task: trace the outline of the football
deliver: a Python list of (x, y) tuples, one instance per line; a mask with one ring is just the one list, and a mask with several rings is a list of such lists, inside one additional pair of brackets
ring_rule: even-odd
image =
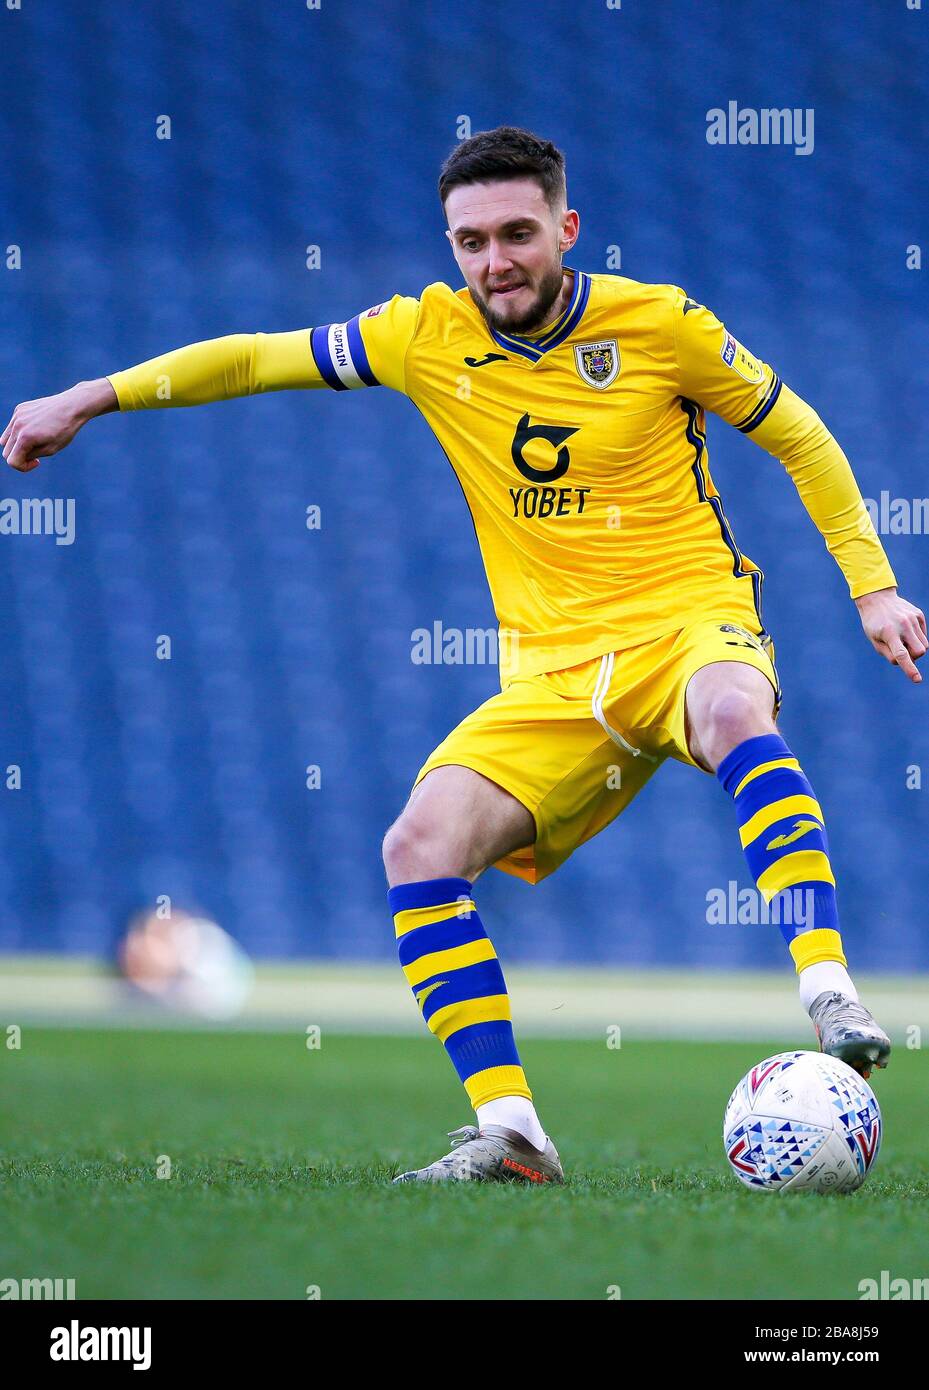
[(859, 1187), (876, 1161), (881, 1142), (882, 1116), (872, 1089), (856, 1071), (842, 1061), (817, 1052), (797, 1051), (774, 1055), (753, 1066), (735, 1088), (726, 1107), (723, 1128), (724, 1149), (732, 1170), (747, 1187), (761, 1191), (849, 1192)]

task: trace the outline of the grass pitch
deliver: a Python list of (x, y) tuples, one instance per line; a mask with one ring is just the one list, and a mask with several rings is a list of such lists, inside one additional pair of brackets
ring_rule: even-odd
[(316, 1287), (323, 1299), (539, 1298), (605, 1300), (618, 1286), (622, 1298), (857, 1298), (860, 1279), (924, 1276), (929, 1236), (928, 1092), (923, 1054), (897, 1047), (889, 1069), (874, 1079), (887, 1127), (881, 1157), (865, 1188), (849, 1197), (775, 1196), (744, 1191), (728, 1173), (720, 1138), (723, 1107), (733, 1085), (749, 1066), (782, 1044), (630, 1043), (613, 1052), (600, 1041), (529, 1041), (520, 1048), (541, 1115), (561, 1152), (570, 1183), (562, 1190), (490, 1185), (391, 1188), (391, 1174), (445, 1152), (445, 1131), (470, 1121), (471, 1114), (443, 1052), (431, 1039), (324, 1036), (320, 1050), (308, 1050), (303, 1035), (25, 1029), (20, 1051), (0, 1049), (0, 1278), (75, 1277), (78, 1298), (304, 1298)]

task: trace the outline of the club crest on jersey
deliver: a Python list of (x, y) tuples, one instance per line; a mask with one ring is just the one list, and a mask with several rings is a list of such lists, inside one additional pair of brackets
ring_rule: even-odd
[(620, 354), (616, 340), (607, 340), (598, 342), (576, 345), (574, 350), (578, 372), (582, 379), (595, 388), (601, 390), (609, 386), (616, 378), (620, 365)]
[(764, 374), (762, 367), (731, 334), (724, 330), (724, 336), (721, 348), (721, 356), (724, 363), (750, 384), (758, 384), (763, 380)]

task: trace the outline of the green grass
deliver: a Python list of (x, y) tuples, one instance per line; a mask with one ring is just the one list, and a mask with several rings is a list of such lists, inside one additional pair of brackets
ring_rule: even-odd
[[(610, 1052), (601, 1042), (536, 1041), (521, 1048), (543, 1120), (560, 1148), (570, 1182), (563, 1190), (471, 1185), (435, 1188), (390, 1187), (391, 1173), (444, 1152), (445, 1132), (471, 1118), (445, 1056), (430, 1040), (324, 1036), (321, 1050), (309, 1051), (301, 1035), (24, 1030), (20, 1052), (0, 1048), (0, 1278), (75, 1277), (80, 1298), (305, 1298), (309, 1284), (332, 1298), (507, 1298), (606, 1299), (608, 1286), (620, 1285), (623, 1298), (858, 1298), (857, 1281), (888, 1269), (893, 1277), (924, 1277), (929, 1235), (929, 1167), (925, 1153), (929, 1100), (923, 1054), (898, 1047), (889, 1070), (875, 1078), (887, 1125), (883, 1153), (866, 1187), (850, 1197), (771, 1196), (744, 1191), (728, 1173), (720, 1140), (721, 1114), (730, 1089), (747, 1067), (777, 1046), (638, 1042)], [(171, 1158), (173, 1176), (156, 1178), (158, 1156)]]

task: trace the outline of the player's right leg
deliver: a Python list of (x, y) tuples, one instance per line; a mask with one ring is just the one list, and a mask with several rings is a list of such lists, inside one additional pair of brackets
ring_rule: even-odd
[(482, 925), (472, 893), (473, 882), (489, 864), (534, 883), (552, 873), (579, 846), (623, 812), (660, 763), (659, 757), (644, 757), (603, 726), (598, 712), (603, 663), (597, 658), (563, 671), (517, 678), (465, 718), (432, 753), (420, 771), (408, 805), (385, 839), (385, 856), (401, 964), (430, 1029), (443, 1041), (476, 1111), (480, 1138), (467, 1128), (465, 1143), (425, 1170), (405, 1176), (429, 1181), (465, 1177), (502, 1177), (545, 1182), (560, 1179), (560, 1165), (538, 1121), (513, 1038), (509, 1001), (496, 953)]
[(487, 866), (535, 841), (536, 827), (532, 814), (516, 798), (482, 774), (465, 766), (447, 765), (434, 768), (415, 787), (405, 810), (387, 833), (383, 850), (402, 968), (430, 1029), (444, 1044), (477, 1114), (478, 1126), (466, 1126), (453, 1134), (453, 1150), (425, 1168), (400, 1175), (397, 1181), (489, 1180), (564, 1181), (558, 1155), (538, 1120), (514, 1040), (509, 1001), (502, 971), (472, 897), (472, 884)]

